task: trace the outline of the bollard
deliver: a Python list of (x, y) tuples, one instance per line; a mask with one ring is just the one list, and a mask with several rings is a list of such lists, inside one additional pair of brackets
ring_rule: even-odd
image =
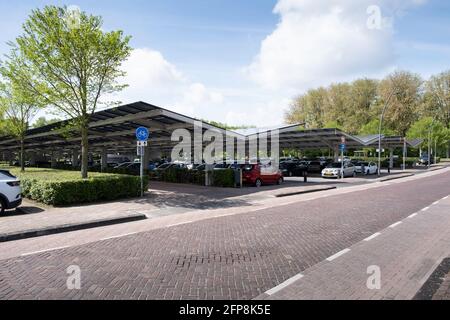
[(308, 181), (308, 172), (306, 169), (303, 173), (304, 181), (304, 183), (307, 183)]

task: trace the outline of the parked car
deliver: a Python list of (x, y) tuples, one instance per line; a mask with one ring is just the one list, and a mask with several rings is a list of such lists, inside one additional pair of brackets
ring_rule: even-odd
[(130, 163), (131, 161), (128, 157), (119, 155), (108, 155), (107, 158), (107, 166), (113, 168), (125, 162)]
[(170, 163), (165, 163), (159, 166), (154, 170), (157, 172), (161, 172), (166, 170), (172, 167), (174, 165)]
[(229, 168), (230, 166), (231, 165), (226, 163), (222, 163), (220, 164), (215, 164), (213, 168), (213, 170), (224, 170)]
[(333, 163), (331, 164), (326, 168), (322, 170), (322, 177), (325, 178), (337, 178), (348, 177), (352, 177), (356, 176), (355, 166), (352, 163), (348, 162), (344, 163), (344, 170), (342, 174), (342, 163), (338, 162), (337, 163)]
[(206, 169), (206, 164), (194, 164), (190, 170), (195, 171), (205, 171)]
[(368, 162), (360, 161), (355, 164), (355, 170), (357, 173), (361, 173), (367, 175), (377, 174), (378, 170), (378, 167), (376, 163), (372, 162)]
[(269, 165), (251, 164), (242, 165), (243, 175), (242, 173), (243, 184), (249, 184), (257, 186), (255, 187), (260, 187), (264, 184), (282, 184), (284, 180), (281, 171)]
[(129, 166), (134, 164), (136, 162), (126, 162), (122, 163), (118, 165), (115, 166), (114, 169), (126, 168), (129, 167)]
[[(424, 153), (419, 159), (417, 165), (421, 165), (426, 166), (428, 165), (430, 158), (429, 160), (428, 154)], [(431, 160), (433, 160), (433, 156), (432, 155)]]
[(281, 157), (279, 161), (281, 162), (279, 163), (290, 162), (295, 161), (299, 161), (299, 158), (295, 157)]
[(325, 164), (322, 164), (321, 161), (317, 160), (313, 160), (309, 162), (308, 167), (308, 172), (315, 173), (319, 173), (325, 168)]
[(280, 163), (280, 169), (284, 177), (303, 176), (304, 172), (308, 171), (308, 165), (304, 162), (297, 160), (291, 160), (293, 161), (288, 161)]
[(3, 214), (5, 210), (13, 209), (21, 205), (22, 201), (20, 181), (13, 175), (9, 171), (5, 170), (0, 170), (0, 214)]

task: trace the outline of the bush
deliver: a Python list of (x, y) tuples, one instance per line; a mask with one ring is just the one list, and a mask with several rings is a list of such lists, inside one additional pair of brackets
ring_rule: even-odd
[[(27, 168), (26, 173), (21, 173), (16, 170), (12, 170), (13, 174), (19, 176), (22, 188), (23, 196), (45, 204), (59, 206), (112, 200), (139, 196), (141, 192), (140, 185), (140, 178), (135, 176), (114, 174), (110, 174), (90, 173), (90, 178), (86, 180), (82, 180), (78, 172), (65, 171), (46, 169), (37, 169)], [(145, 177), (144, 183), (144, 187), (148, 186), (148, 177)]]
[[(190, 184), (205, 185), (205, 171), (190, 170), (186, 169), (178, 168), (173, 168), (158, 172), (149, 172), (150, 179), (162, 181), (172, 183), (181, 183)], [(234, 170), (230, 169), (225, 170), (216, 170), (209, 172), (212, 176), (211, 180), (213, 186), (222, 187), (235, 187)]]
[(234, 170), (230, 169), (226, 169), (224, 170), (218, 170), (212, 171), (212, 184), (213, 186), (222, 187), (234, 187), (235, 185), (235, 174)]

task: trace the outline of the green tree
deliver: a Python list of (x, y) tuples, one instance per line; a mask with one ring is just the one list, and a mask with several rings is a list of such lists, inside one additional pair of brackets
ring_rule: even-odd
[(380, 83), (379, 90), (379, 95), (381, 99), (379, 101), (377, 113), (380, 114), (385, 103), (388, 102), (388, 107), (386, 111), (385, 118), (386, 125), (394, 131), (397, 135), (405, 136), (408, 130), (413, 123), (418, 120), (418, 111), (422, 100), (422, 87), (423, 81), (418, 75), (405, 71), (398, 71), (389, 75)]
[[(432, 77), (430, 79), (426, 84), (425, 89), (424, 114), (432, 116), (444, 124), (446, 128), (450, 130), (450, 70)], [(450, 141), (447, 141), (447, 146), (446, 155), (448, 159), (450, 156)]]
[[(379, 133), (379, 126), (380, 122), (379, 118), (375, 118), (368, 123), (362, 126), (358, 133), (361, 135), (378, 135)], [(385, 126), (382, 129), (382, 134), (387, 136), (391, 136), (395, 135), (395, 132), (391, 129), (390, 129)]]
[(26, 133), (29, 128), (29, 125), (32, 119), (36, 114), (41, 106), (39, 102), (35, 97), (31, 96), (25, 91), (21, 90), (21, 87), (16, 84), (8, 82), (0, 83), (0, 108), (6, 116), (6, 119), (3, 124), (5, 133), (17, 139), (20, 151), (19, 154), (21, 169), (23, 173), (25, 170), (25, 159), (24, 144)]
[(326, 121), (324, 116), (328, 98), (327, 94), (327, 90), (323, 88), (309, 90), (305, 95), (301, 95), (294, 99), (289, 109), (285, 115), (285, 121), (290, 124), (301, 123), (305, 123), (306, 128), (323, 128)]
[(450, 139), (450, 129), (446, 128), (444, 124), (439, 121), (434, 120), (432, 117), (424, 117), (413, 124), (408, 131), (407, 136), (410, 139), (423, 139), (425, 142), (421, 145), (425, 148), (428, 148), (430, 146), (433, 150), (437, 145), (437, 152), (447, 151), (448, 142)]
[(350, 83), (337, 83), (325, 88), (310, 90), (294, 99), (288, 111), (285, 115), (285, 119), (287, 123), (306, 123), (307, 127), (312, 128), (320, 128), (334, 126), (350, 133), (358, 133), (363, 125), (369, 122), (374, 113), (373, 106), (376, 101), (377, 93), (378, 81), (369, 79), (360, 79)]
[(56, 123), (60, 121), (60, 119), (56, 118), (52, 119), (48, 119), (44, 117), (39, 117), (39, 118), (35, 120), (32, 127), (35, 128), (43, 127), (51, 124)]
[(245, 129), (256, 128), (256, 126), (252, 125), (229, 125), (225, 123), (215, 121), (205, 120), (201, 120), (204, 122), (211, 125), (227, 130), (232, 130)]
[[(122, 90), (126, 86), (118, 84), (117, 79), (125, 75), (120, 66), (130, 55), (131, 49), (129, 45), (130, 37), (124, 35), (122, 31), (105, 32), (102, 27), (103, 23), (101, 17), (90, 15), (85, 12), (75, 12), (70, 15), (66, 7), (47, 6), (42, 9), (33, 10), (27, 21), (23, 24), (23, 34), (16, 39), (16, 43), (11, 43), (12, 48), (7, 65), (11, 63), (11, 77), (31, 93), (44, 99), (45, 103), (53, 108), (64, 117), (71, 119), (81, 135), (81, 172), (82, 178), (88, 178), (88, 125), (91, 117), (98, 107), (107, 103), (100, 100), (104, 95)], [(16, 64), (9, 62), (19, 59), (24, 63)]]

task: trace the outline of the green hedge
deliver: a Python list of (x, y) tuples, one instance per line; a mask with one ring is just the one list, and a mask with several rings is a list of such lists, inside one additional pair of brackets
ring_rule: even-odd
[[(205, 185), (205, 171), (200, 171), (177, 168), (169, 169), (159, 172), (150, 172), (150, 179), (152, 179), (172, 183), (181, 183), (190, 184)], [(224, 170), (215, 170), (210, 172), (212, 175), (211, 181), (213, 186), (220, 187), (235, 187), (234, 174), (234, 170), (230, 169)]]
[[(23, 196), (30, 199), (46, 204), (60, 206), (112, 200), (131, 197), (136, 197), (140, 195), (140, 178), (135, 176), (114, 174), (94, 173), (90, 173), (88, 180), (81, 180), (79, 172), (48, 169), (27, 168), (25, 172), (21, 173), (19, 169), (11, 169), (11, 172), (19, 177), (21, 181)], [(145, 177), (144, 184), (144, 189), (148, 184), (148, 177)]]
[(235, 174), (234, 170), (228, 169), (224, 169), (226, 170), (216, 170), (211, 172), (212, 174), (212, 182), (213, 186), (222, 187), (234, 187), (235, 185)]

